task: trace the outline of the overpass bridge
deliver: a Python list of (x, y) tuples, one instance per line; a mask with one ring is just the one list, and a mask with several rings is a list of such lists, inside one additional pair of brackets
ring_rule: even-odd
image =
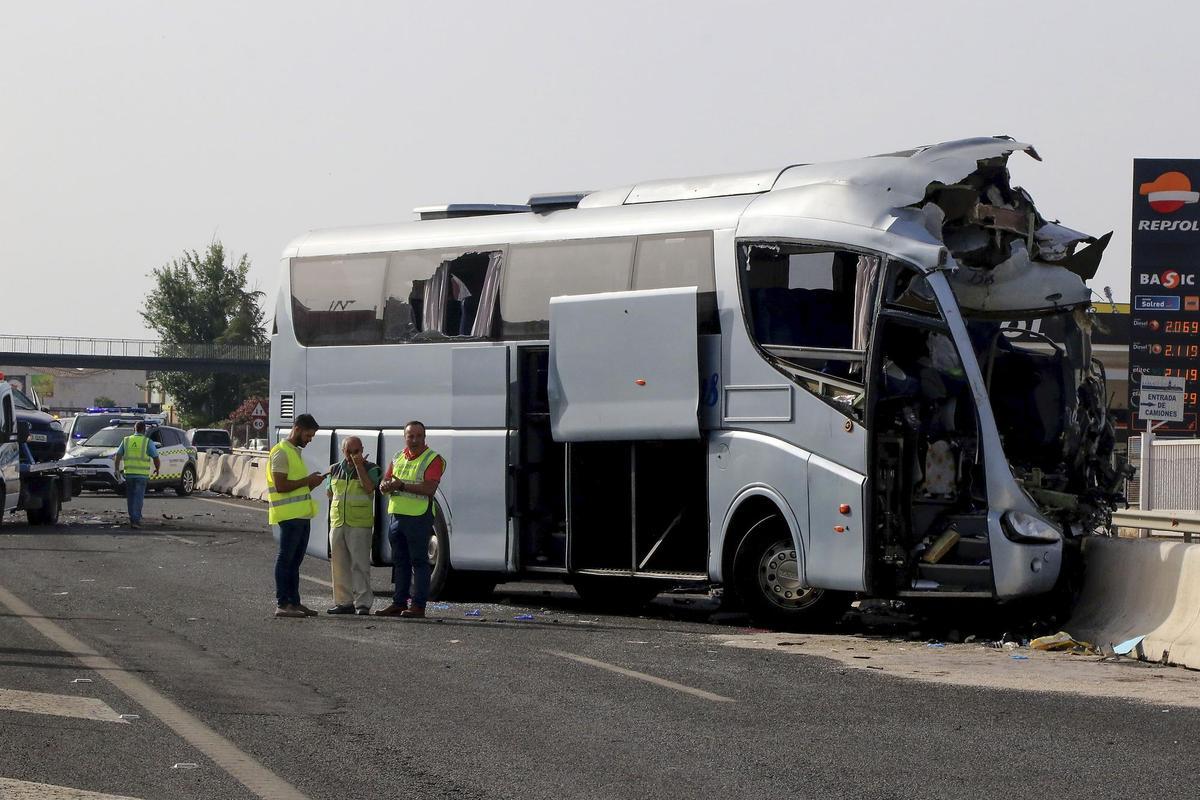
[(170, 344), (155, 340), (33, 336), (0, 334), (0, 364), (18, 366), (192, 372), (213, 372), (269, 375), (270, 345), (223, 345), (207, 343)]

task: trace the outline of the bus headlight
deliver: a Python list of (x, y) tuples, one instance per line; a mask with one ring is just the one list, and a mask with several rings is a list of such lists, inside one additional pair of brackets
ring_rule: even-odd
[(1001, 525), (1005, 534), (1010, 540), (1021, 543), (1051, 543), (1059, 541), (1061, 537), (1060, 531), (1042, 518), (1020, 511), (1011, 510), (1004, 513), (1001, 519)]

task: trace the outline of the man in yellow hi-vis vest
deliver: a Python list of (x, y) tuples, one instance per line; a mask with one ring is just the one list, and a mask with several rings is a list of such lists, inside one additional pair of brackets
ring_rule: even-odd
[(277, 607), (275, 617), (297, 617), (314, 616), (317, 612), (304, 606), (299, 595), (299, 570), (308, 545), (311, 519), (316, 515), (317, 505), (310, 493), (324, 481), (324, 473), (318, 472), (308, 473), (300, 452), (313, 438), (319, 427), (312, 415), (302, 414), (296, 418), (290, 436), (273, 447), (270, 453), (267, 477), (269, 509), (269, 523), (280, 527), (279, 549), (275, 565)]
[(405, 449), (396, 455), (380, 487), (381, 491), (389, 495), (388, 510), (391, 516), (389, 540), (392, 549), (394, 590), (392, 605), (375, 612), (379, 616), (424, 617), (430, 582), (429, 542), (433, 529), (433, 498), (446, 466), (445, 460), (425, 445), (425, 425), (415, 419), (405, 426)]
[(125, 490), (130, 527), (140, 528), (145, 493), (151, 473), (151, 463), (155, 475), (160, 472), (161, 463), (155, 443), (146, 436), (146, 423), (139, 419), (134, 426), (134, 433), (124, 438), (114, 457), (114, 475), (121, 475), (124, 462), (124, 474)]
[(369, 614), (373, 599), (370, 582), (371, 550), (374, 528), (376, 489), (381, 479), (381, 470), (377, 465), (367, 460), (361, 439), (356, 436), (346, 436), (341, 445), (343, 458), (331, 471), (328, 491), (330, 524), (329, 535), (334, 606), (326, 610), (328, 614)]

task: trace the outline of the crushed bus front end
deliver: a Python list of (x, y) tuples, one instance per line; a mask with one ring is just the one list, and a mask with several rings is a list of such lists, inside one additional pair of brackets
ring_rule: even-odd
[[(1013, 142), (1010, 149), (977, 159), (975, 169), (956, 181), (932, 181), (921, 200), (897, 211), (897, 216), (944, 245), (942, 263), (919, 274), (896, 272), (883, 292), (877, 335), (879, 376), (872, 406), (875, 432), (877, 567), (875, 586), (881, 593), (987, 595), (1003, 600), (1044, 593), (1070, 581), (1081, 537), (1108, 527), (1131, 469), (1117, 453), (1104, 367), (1092, 354), (1091, 333), (1095, 319), (1085, 281), (1093, 276), (1110, 235), (1094, 238), (1043, 218), (1026, 191), (1010, 184), (1006, 158), (1018, 148), (1037, 158), (1031, 147)], [(922, 313), (937, 317), (937, 324), (921, 320)]]

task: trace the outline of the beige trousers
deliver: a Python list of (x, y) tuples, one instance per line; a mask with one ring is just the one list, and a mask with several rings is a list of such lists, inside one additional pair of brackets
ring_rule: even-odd
[(372, 607), (373, 595), (370, 582), (372, 529), (364, 527), (336, 526), (330, 529), (331, 562), (334, 604), (341, 606), (352, 604), (357, 607)]

